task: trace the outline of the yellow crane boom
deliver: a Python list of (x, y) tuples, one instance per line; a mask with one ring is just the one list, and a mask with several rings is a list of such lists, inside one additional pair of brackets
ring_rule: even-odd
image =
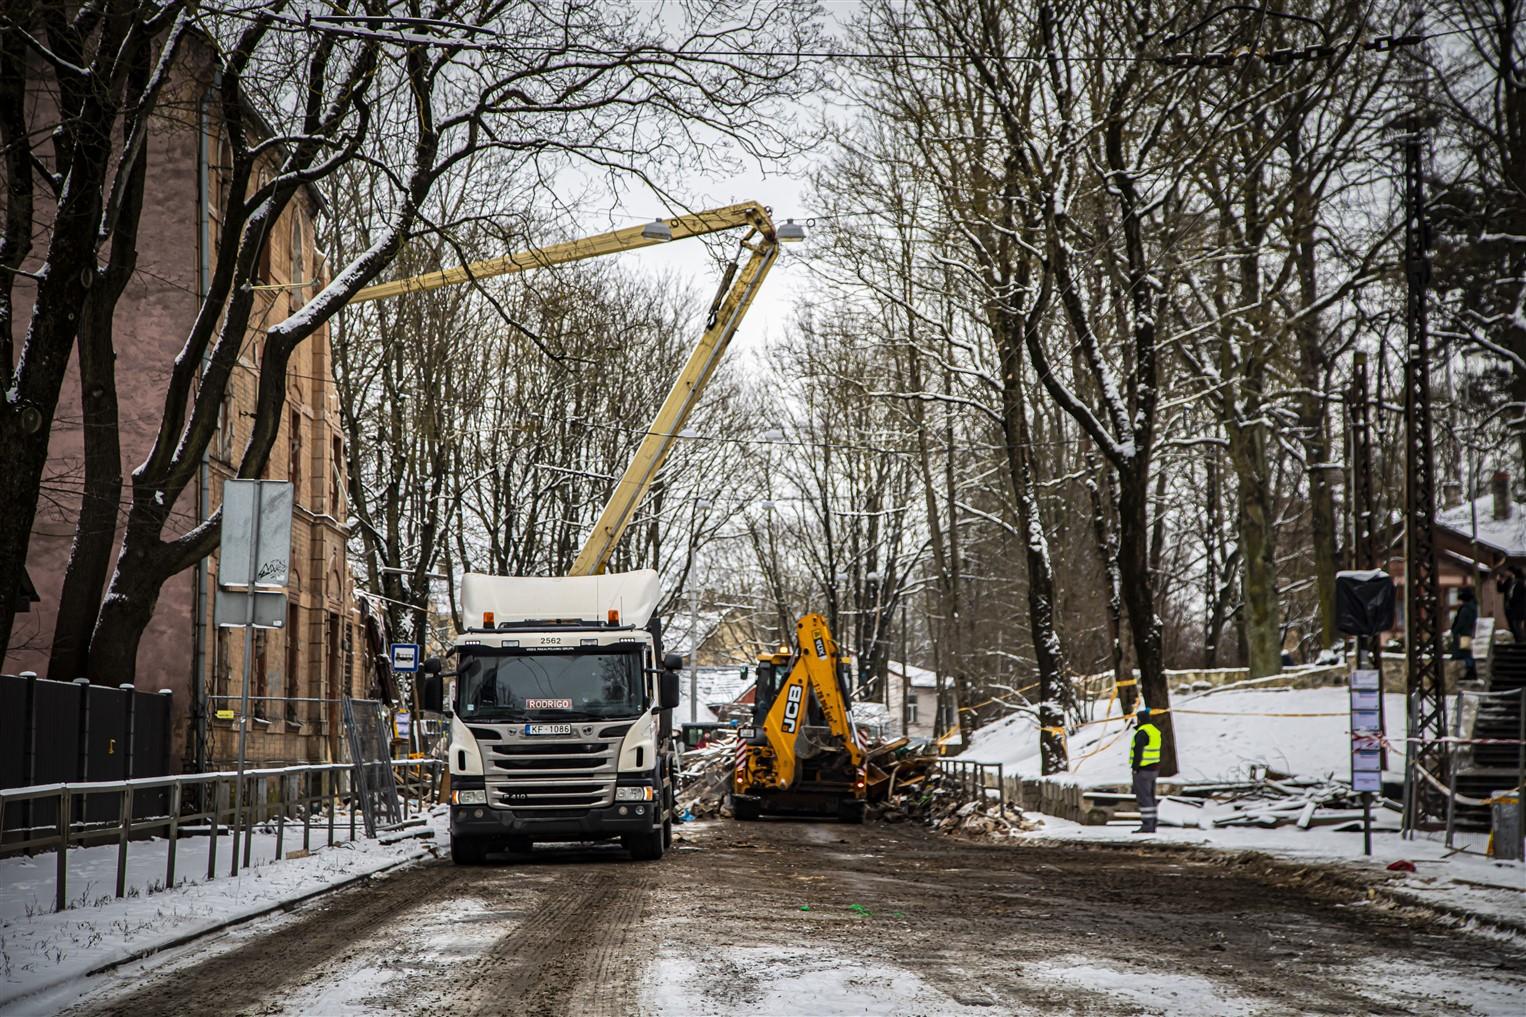
[(757, 202), (746, 202), (666, 219), (368, 287), (358, 292), (349, 302), (362, 303), (650, 247), (665, 242), (746, 227), (740, 246), (750, 253), (744, 267), (732, 262), (707, 318), (704, 332), (676, 379), (632, 459), (616, 485), (569, 572), (574, 576), (602, 573), (637, 508), (652, 483), (776, 259), (781, 238), (766, 209)]

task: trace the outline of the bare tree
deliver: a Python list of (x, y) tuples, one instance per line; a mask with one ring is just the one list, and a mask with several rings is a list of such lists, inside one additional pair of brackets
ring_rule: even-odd
[[(260, 326), (258, 404), (239, 462), (240, 477), (260, 475), (282, 420), (286, 366), (295, 348), (322, 328), (420, 232), (448, 233), (454, 224), (432, 221), (429, 197), (439, 182), (485, 151), (501, 155), (494, 169), (540, 180), (571, 162), (661, 186), (654, 157), (764, 153), (780, 137), (769, 103), (804, 86), (796, 53), (812, 38), (809, 5), (792, 1), (710, 4), (671, 18), (580, 3), (446, 2), (422, 19), (410, 5), (377, 3), (358, 16), (342, 5), (296, 12), (283, 0), (225, 10), (175, 2), (83, 5), (72, 18), (47, 3), (6, 14), (0, 50), (7, 192), (6, 233), (0, 241), (0, 309), (9, 395), (0, 423), (0, 503), (12, 523), (0, 537), (0, 589), (17, 589), (65, 364), (86, 319), (110, 320), (107, 302), (131, 267), (136, 187), (149, 167), (146, 136), (168, 83), (197, 71), (180, 63), (187, 38), (211, 41), (218, 77), (202, 66), (231, 176), (208, 284), (166, 388), (163, 416), (154, 446), (134, 475), (121, 548), (91, 633), (88, 672), (118, 682), (132, 677), (140, 638), (166, 579), (208, 554), (219, 538), (219, 515), (166, 538), (171, 511), (193, 477), (218, 422), (230, 373), (251, 332)], [(256, 285), (271, 230), (284, 209), (308, 189), (358, 161), (379, 169), (369, 243), (335, 265), (316, 296), (276, 321)], [(14, 345), (15, 279), (38, 281), (19, 352)], [(110, 542), (82, 543), (75, 567), (104, 577)], [(27, 107), (34, 89), (59, 95), (57, 115)], [(51, 216), (31, 198), (38, 180), (58, 204)], [(45, 224), (48, 249), (29, 262), (31, 239)], [(9, 635), (14, 601), (0, 597), (0, 630)], [(38, 146), (51, 144), (52, 167)]]

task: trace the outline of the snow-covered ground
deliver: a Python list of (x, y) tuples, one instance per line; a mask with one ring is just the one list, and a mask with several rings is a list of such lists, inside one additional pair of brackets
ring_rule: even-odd
[[(1420, 835), (1403, 840), (1397, 832), (1376, 832), (1373, 837), (1373, 855), (1365, 857), (1361, 833), (1337, 833), (1327, 828), (1303, 830), (1290, 826), (1271, 829), (1248, 827), (1208, 829), (1162, 826), (1154, 836), (1143, 838), (1130, 832), (1134, 825), (1086, 826), (1044, 815), (1041, 829), (1017, 835), (1024, 840), (1138, 844), (1143, 839), (1157, 843), (1231, 851), (1258, 851), (1281, 858), (1347, 866), (1377, 874), (1395, 861), (1406, 860), (1415, 865), (1415, 873), (1396, 875), (1387, 886), (1421, 903), (1476, 915), (1513, 930), (1526, 925), (1526, 867), (1518, 862), (1501, 862), (1484, 856), (1484, 836), (1458, 833), (1454, 843), (1459, 850), (1447, 849), (1440, 836)], [(1198, 819), (1199, 809), (1170, 800), (1162, 802), (1162, 822), (1180, 822)]]
[[(160, 838), (130, 844), (127, 897), (114, 898), (117, 845), (71, 850), (68, 889), (72, 907), (63, 913), (53, 913), (55, 855), (0, 859), (0, 1014), (47, 1012), (73, 999), (87, 974), (132, 956), (266, 910), (274, 906), (423, 855), (426, 841), (416, 836), (389, 844), (361, 837), (350, 844), (347, 823), (336, 831), (336, 845), (326, 848), (326, 830), (314, 827), (309, 857), (275, 861), (275, 832), (257, 833), (252, 843), (251, 866), (230, 879), (227, 875), (231, 840), (219, 837), (217, 879), (206, 881), (207, 837), (182, 837), (177, 848), (177, 886), (163, 890), (168, 841)], [(295, 823), (286, 829), (283, 851), (301, 849), (301, 826)], [(444, 814), (428, 817), (435, 841), (446, 841)], [(62, 986), (67, 999), (50, 1000)]]
[[(1340, 863), (1375, 869), (1404, 858), (1418, 869), (1397, 884), (1407, 895), (1518, 925), (1526, 924), (1526, 866), (1484, 858), (1484, 837), (1459, 835), (1456, 842), (1464, 851), (1449, 851), (1438, 838), (1400, 839), (1395, 813), (1380, 809), (1374, 813), (1378, 826), (1371, 859), (1364, 858), (1362, 834), (1285, 826), (1274, 829), (1250, 827), (1213, 828), (1212, 817), (1227, 808), (1210, 802), (1197, 806), (1167, 799), (1161, 803), (1162, 828), (1152, 840), (1187, 846), (1260, 851), (1282, 857)], [(1177, 695), (1172, 703), (1182, 781), (1194, 782), (1245, 780), (1255, 764), (1297, 776), (1349, 778), (1348, 691), (1342, 687), (1308, 689), (1246, 688)], [(1090, 786), (1129, 783), (1128, 745), (1133, 729), (1116, 716), (1107, 722), (1091, 724), (1069, 740), (1071, 770), (1055, 779)], [(1030, 717), (1014, 716), (977, 731), (963, 758), (1001, 764), (1026, 779), (1040, 776), (1036, 726)], [(1022, 835), (1029, 838), (1103, 842), (1136, 842), (1132, 822), (1119, 826), (1084, 826), (1046, 815), (1043, 829)], [(1403, 736), (1405, 697), (1389, 693), (1385, 705), (1390, 738)], [(1402, 737), (1389, 758), (1389, 771), (1403, 771)]]
[[(1171, 703), (1182, 780), (1195, 782), (1246, 779), (1253, 764), (1265, 764), (1282, 773), (1348, 778), (1350, 769), (1349, 692), (1343, 687), (1305, 689), (1249, 688), (1176, 695)], [(1129, 783), (1129, 741), (1133, 727), (1115, 712), (1113, 717), (1089, 724), (1068, 739), (1072, 779), (1084, 785)], [(1041, 775), (1036, 722), (1027, 715), (1014, 715), (978, 730), (963, 758), (1005, 765), (1009, 771), (1027, 778)], [(1399, 748), (1390, 752), (1389, 770), (1403, 770), (1402, 743), (1405, 703), (1401, 693), (1385, 696), (1387, 730)]]

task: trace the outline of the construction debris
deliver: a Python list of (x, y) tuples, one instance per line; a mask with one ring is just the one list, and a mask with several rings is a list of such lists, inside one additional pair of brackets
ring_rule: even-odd
[(719, 729), (701, 747), (681, 753), (677, 813), (684, 821), (721, 814), (729, 791), (730, 779), (735, 766), (739, 740), (734, 729)]
[[(1250, 826), (1265, 828), (1295, 826), (1300, 829), (1328, 827), (1341, 832), (1361, 828), (1363, 813), (1361, 796), (1353, 791), (1349, 783), (1329, 777), (1297, 777), (1266, 771), (1245, 782), (1183, 785), (1164, 797), (1168, 800), (1204, 809), (1210, 803), (1216, 806), (1194, 821), (1168, 823), (1162, 816), (1162, 824), (1211, 828)], [(1396, 817), (1402, 810), (1400, 803), (1376, 795), (1372, 802), (1374, 829), (1389, 829), (1379, 823)], [(1114, 814), (1115, 821), (1127, 818), (1121, 814)]]
[[(942, 832), (1002, 837), (1040, 827), (1038, 820), (1024, 817), (1018, 802), (1002, 803), (993, 787), (984, 798), (971, 799), (971, 788), (940, 770), (938, 755), (926, 745), (913, 746), (903, 737), (870, 747), (866, 752), (868, 816), (892, 823), (915, 821)], [(729, 814), (727, 799), (739, 741), (733, 732), (721, 730), (705, 745), (682, 754), (677, 813), (686, 820)]]

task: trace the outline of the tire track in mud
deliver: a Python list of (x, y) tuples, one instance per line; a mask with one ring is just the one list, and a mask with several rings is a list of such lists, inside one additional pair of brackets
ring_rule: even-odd
[[(550, 865), (527, 872), (510, 868), (494, 875), (495, 889), (504, 890), (511, 883), (516, 901), (533, 909), (509, 933), (493, 942), (467, 970), (451, 969), (438, 986), (416, 986), (424, 995), (449, 1001), (446, 1008), (455, 1014), (501, 1015), (508, 1007), (539, 1015), (619, 1015), (631, 1012), (633, 994), (641, 971), (634, 929), (644, 912), (652, 879), (643, 863), (612, 863), (593, 869), (562, 869)], [(534, 881), (535, 899), (525, 901), (525, 877)]]
[(142, 987), (108, 1000), (87, 1000), (64, 1012), (74, 1017), (183, 1017), (188, 1014), (262, 1013), (264, 1001), (295, 991), (311, 974), (376, 948), (376, 931), (459, 891), (457, 873), (440, 864), (425, 864), (339, 891), (293, 913), (269, 930), (225, 949), (222, 941), (207, 943), (215, 952), (205, 959), (173, 962), (165, 970), (152, 972)]

